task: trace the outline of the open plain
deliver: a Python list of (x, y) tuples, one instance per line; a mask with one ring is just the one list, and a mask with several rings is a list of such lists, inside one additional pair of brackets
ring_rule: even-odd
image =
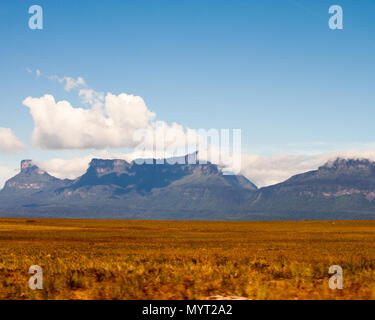
[[(204, 299), (214, 296), (234, 296), (252, 299), (375, 299), (375, 221), (310, 221), (288, 222), (221, 222), (85, 220), (16, 219), (2, 218), (0, 222), (0, 299)], [(43, 289), (31, 290), (27, 284), (31, 275), (27, 272), (32, 264), (43, 267)], [(327, 271), (331, 265), (340, 265), (343, 270), (343, 289), (331, 290), (328, 285), (330, 275)]]

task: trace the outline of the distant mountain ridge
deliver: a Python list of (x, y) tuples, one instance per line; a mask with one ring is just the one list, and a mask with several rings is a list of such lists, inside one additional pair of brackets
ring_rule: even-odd
[[(21, 162), (21, 172), (6, 183), (4, 189), (0, 191), (0, 214), (8, 216), (77, 217), (96, 218), (131, 218), (168, 219), (172, 218), (197, 219), (207, 216), (224, 215), (231, 209), (240, 206), (236, 202), (258, 188), (243, 176), (234, 176), (224, 175), (217, 166), (209, 162), (204, 164), (194, 163), (193, 155), (186, 155), (184, 159), (178, 158), (165, 159), (166, 164), (160, 164), (160, 159), (146, 159), (143, 164), (137, 164), (134, 160), (130, 163), (124, 160), (118, 160), (92, 159), (86, 173), (74, 180), (61, 180), (53, 177), (36, 166), (29, 160)], [(185, 164), (167, 164), (168, 163), (180, 162), (186, 159)]]
[(33, 164), (31, 160), (22, 160), (20, 173), (6, 182), (5, 186), (0, 192), (0, 216), (30, 217), (79, 218), (159, 219), (169, 219), (184, 220), (188, 219), (207, 220), (286, 220), (317, 219), (375, 219), (375, 163), (368, 160), (340, 159), (328, 162), (316, 170), (296, 175), (281, 183), (259, 189), (243, 175), (234, 176), (224, 175), (217, 165), (210, 163), (195, 163), (196, 153), (183, 157), (164, 159), (138, 159), (129, 163), (123, 160), (92, 159), (86, 172), (75, 180), (64, 180), (53, 177)]

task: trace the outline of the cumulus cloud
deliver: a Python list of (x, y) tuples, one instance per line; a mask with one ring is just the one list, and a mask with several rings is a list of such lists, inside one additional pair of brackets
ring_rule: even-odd
[[(65, 90), (69, 91), (74, 88), (78, 90), (78, 94), (83, 104), (88, 105), (90, 108), (74, 107), (67, 101), (56, 101), (53, 96), (47, 94), (39, 98), (28, 97), (22, 103), (29, 108), (34, 121), (34, 129), (32, 137), (33, 145), (45, 149), (106, 149), (123, 147), (128, 148), (137, 148), (138, 154), (142, 150), (147, 153), (149, 149), (166, 148), (170, 146), (177, 148), (186, 144), (187, 137), (194, 139), (193, 131), (176, 123), (170, 125), (162, 121), (154, 121), (156, 114), (150, 111), (141, 97), (123, 93), (117, 95), (95, 91), (88, 86), (83, 78), (61, 77), (54, 75), (42, 75), (47, 78), (65, 84)], [(158, 143), (160, 140), (163, 144)]]
[(155, 114), (149, 110), (141, 97), (122, 93), (118, 95), (108, 93), (105, 97), (103, 109), (99, 109), (94, 106), (90, 108), (75, 108), (67, 101), (56, 101), (52, 95), (45, 95), (39, 98), (28, 97), (22, 102), (29, 109), (34, 121), (34, 128), (32, 136), (32, 141), (35, 146), (45, 149), (105, 149), (125, 147), (133, 148), (139, 145), (140, 141), (133, 138), (139, 130), (151, 130), (156, 134), (174, 137), (183, 135), (184, 131), (183, 127), (175, 123), (169, 126), (163, 121), (154, 122)]
[(8, 153), (19, 152), (25, 149), (26, 148), (24, 144), (15, 136), (11, 129), (7, 128), (0, 127), (0, 152), (4, 152)]

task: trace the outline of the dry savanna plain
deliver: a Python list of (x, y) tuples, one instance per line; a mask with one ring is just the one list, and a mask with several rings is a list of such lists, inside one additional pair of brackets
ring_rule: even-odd
[[(156, 221), (82, 220), (10, 219), (2, 218), (0, 222), (0, 299), (205, 299), (211, 296), (238, 296), (250, 299), (375, 299), (375, 221), (311, 221), (289, 222), (208, 222)], [(43, 267), (43, 289), (31, 290), (27, 284), (31, 275), (27, 272), (32, 264)], [(331, 290), (328, 285), (330, 275), (327, 271), (331, 265), (340, 265), (343, 270), (343, 289)]]

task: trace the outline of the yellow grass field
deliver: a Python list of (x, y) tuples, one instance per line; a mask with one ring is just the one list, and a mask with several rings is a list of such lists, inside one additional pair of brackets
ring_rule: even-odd
[[(156, 221), (14, 219), (2, 218), (0, 222), (0, 299), (202, 299), (216, 295), (226, 296), (233, 295), (254, 299), (375, 299), (375, 221), (253, 222), (190, 222)], [(32, 264), (43, 267), (43, 290), (32, 290), (28, 288), (29, 268)], [(343, 269), (343, 290), (331, 290), (328, 285), (329, 275), (328, 270), (331, 265), (340, 265)]]

